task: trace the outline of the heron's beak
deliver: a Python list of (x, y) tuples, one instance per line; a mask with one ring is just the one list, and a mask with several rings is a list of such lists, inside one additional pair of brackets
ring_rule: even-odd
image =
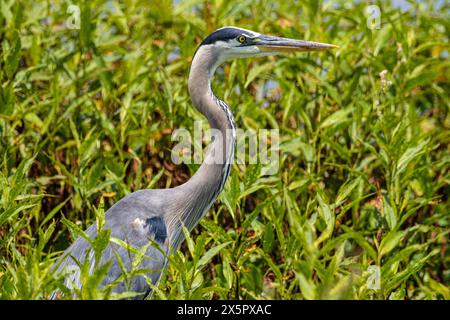
[(331, 49), (339, 47), (332, 44), (327, 44), (323, 43), (300, 40), (291, 39), (278, 37), (262, 35), (258, 37), (253, 39), (255, 45), (263, 52), (269, 52), (280, 53), (284, 52), (307, 51), (322, 51)]

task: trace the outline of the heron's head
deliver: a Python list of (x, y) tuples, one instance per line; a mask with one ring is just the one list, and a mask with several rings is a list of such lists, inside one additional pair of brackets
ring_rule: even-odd
[(215, 60), (215, 66), (228, 59), (254, 57), (273, 55), (286, 52), (301, 51), (321, 51), (338, 47), (330, 44), (291, 39), (265, 35), (257, 33), (253, 31), (235, 27), (225, 27), (215, 31), (206, 37), (201, 44), (197, 52), (201, 55), (208, 55)]

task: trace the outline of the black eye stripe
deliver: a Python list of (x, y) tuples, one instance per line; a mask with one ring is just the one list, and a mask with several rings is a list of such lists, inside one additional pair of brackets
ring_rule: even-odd
[(202, 41), (201, 45), (213, 44), (214, 42), (221, 41), (227, 41), (235, 39), (238, 40), (239, 36), (244, 36), (247, 40), (251, 39), (255, 37), (255, 34), (248, 34), (244, 32), (246, 31), (241, 29), (230, 27), (226, 27), (228, 28), (224, 28), (217, 30), (209, 35)]

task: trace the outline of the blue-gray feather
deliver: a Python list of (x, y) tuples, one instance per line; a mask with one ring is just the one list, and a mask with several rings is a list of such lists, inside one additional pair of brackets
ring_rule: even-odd
[[(104, 229), (109, 229), (112, 237), (120, 239), (137, 250), (147, 245), (146, 256), (151, 259), (144, 258), (138, 268), (148, 270), (148, 276), (153, 284), (157, 284), (166, 262), (166, 258), (169, 251), (168, 231), (164, 217), (165, 211), (161, 205), (160, 196), (166, 190), (141, 190), (128, 195), (119, 201), (105, 213), (105, 222)], [(57, 272), (67, 269), (72, 270), (73, 274), (66, 279), (66, 286), (81, 288), (81, 282), (79, 269), (75, 259), (83, 265), (85, 261), (86, 252), (90, 252), (89, 258), (92, 272), (94, 265), (94, 256), (89, 242), (79, 236), (70, 247), (66, 250), (67, 254), (62, 257)], [(126, 269), (130, 271), (135, 255), (122, 246), (115, 243), (110, 242), (102, 254), (99, 262), (100, 266), (111, 261), (110, 269), (100, 285), (102, 287), (115, 281), (122, 273), (117, 256), (119, 256)], [(149, 292), (149, 286), (143, 275), (137, 275), (132, 279), (118, 284), (112, 288), (112, 292), (132, 291), (141, 293), (140, 299)], [(97, 235), (97, 227), (95, 223), (86, 230), (86, 234), (93, 240)], [(150, 245), (152, 240), (154, 244)]]

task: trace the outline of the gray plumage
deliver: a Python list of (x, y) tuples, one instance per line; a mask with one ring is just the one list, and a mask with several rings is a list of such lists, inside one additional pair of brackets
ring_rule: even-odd
[[(177, 250), (184, 239), (181, 226), (185, 225), (190, 232), (194, 228), (212, 205), (222, 190), (230, 172), (236, 136), (234, 118), (227, 104), (214, 95), (211, 88), (211, 79), (218, 65), (229, 59), (272, 55), (287, 51), (305, 51), (330, 49), (336, 46), (319, 43), (265, 36), (252, 31), (233, 27), (218, 29), (204, 40), (195, 53), (191, 66), (188, 85), (192, 102), (209, 121), (212, 137), (209, 152), (205, 155), (205, 160), (189, 181), (175, 188), (165, 189), (140, 190), (125, 196), (106, 212), (104, 229), (109, 229), (112, 237), (117, 238), (137, 249), (147, 246), (146, 255), (149, 259), (144, 258), (138, 267), (148, 271), (147, 276), (153, 285), (157, 285), (162, 272), (167, 267), (167, 255)], [(66, 287), (82, 287), (79, 267), (75, 260), (83, 263), (87, 253), (90, 261), (90, 273), (94, 271), (94, 254), (88, 241), (79, 236), (55, 265), (55, 272), (72, 271), (65, 279)], [(123, 246), (110, 242), (100, 258), (99, 265), (111, 262), (108, 273), (99, 287), (111, 284), (123, 273), (117, 258), (117, 255), (129, 271), (135, 255)], [(137, 298), (143, 298), (151, 291), (146, 279), (139, 275), (127, 281), (120, 282), (112, 288), (113, 292), (133, 291), (140, 294)], [(92, 240), (97, 236), (97, 227), (95, 223), (85, 231)], [(56, 291), (51, 298), (57, 298)]]

